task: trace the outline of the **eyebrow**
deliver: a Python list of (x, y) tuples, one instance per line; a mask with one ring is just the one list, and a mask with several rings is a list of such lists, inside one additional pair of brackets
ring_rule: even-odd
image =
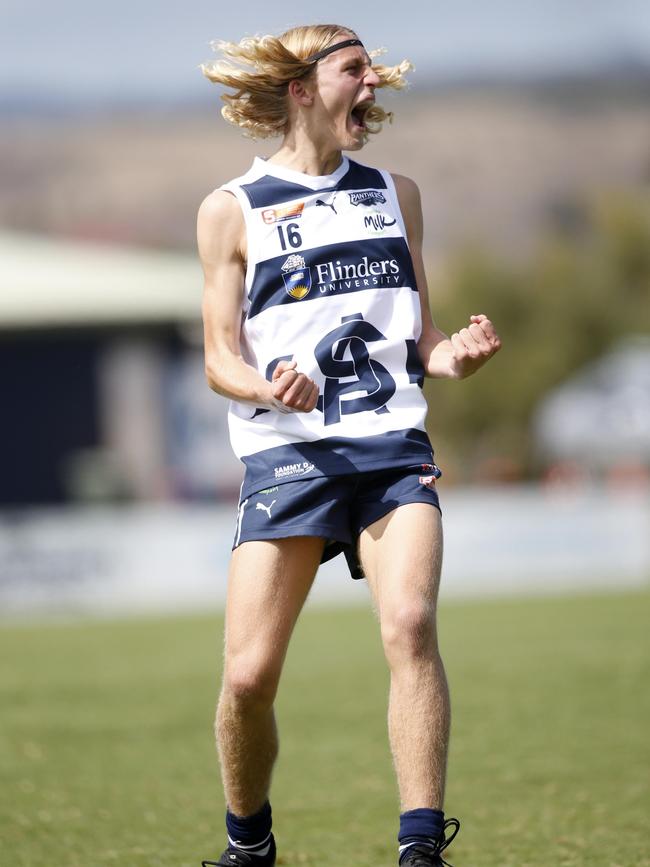
[(364, 58), (363, 58), (358, 55), (342, 61), (344, 66), (351, 65), (365, 66), (372, 67), (372, 59), (367, 53)]

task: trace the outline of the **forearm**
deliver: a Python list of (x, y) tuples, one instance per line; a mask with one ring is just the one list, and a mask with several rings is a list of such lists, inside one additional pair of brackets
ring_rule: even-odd
[(469, 325), (449, 337), (435, 327), (432, 323), (424, 327), (418, 346), (419, 356), (428, 377), (460, 380), (472, 375), (484, 365), (501, 347), (501, 342), (492, 323), (485, 314), (471, 315)]
[(230, 352), (219, 352), (215, 351), (206, 356), (206, 378), (211, 389), (217, 393), (229, 399), (259, 407), (268, 408), (274, 407), (276, 403), (272, 394), (271, 385), (261, 374), (241, 357)]

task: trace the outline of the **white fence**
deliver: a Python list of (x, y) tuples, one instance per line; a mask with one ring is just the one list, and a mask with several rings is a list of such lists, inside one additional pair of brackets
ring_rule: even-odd
[[(0, 514), (0, 614), (6, 617), (105, 615), (191, 611), (223, 607), (235, 507), (177, 504), (45, 509)], [(535, 488), (471, 489), (443, 491), (445, 550), (442, 595), (448, 597), (570, 592), (598, 588), (629, 588), (647, 585), (650, 575), (650, 499), (647, 493), (592, 489), (571, 494), (543, 491)], [(353, 582), (347, 574), (345, 561), (341, 556), (321, 568), (310, 598), (311, 603), (352, 604), (366, 600), (365, 582)]]

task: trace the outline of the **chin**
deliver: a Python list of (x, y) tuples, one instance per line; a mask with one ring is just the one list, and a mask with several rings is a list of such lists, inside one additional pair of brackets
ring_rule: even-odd
[(341, 151), (357, 151), (363, 148), (367, 140), (367, 131), (359, 127), (353, 127), (347, 125), (338, 132), (339, 146)]
[(342, 150), (357, 151), (362, 149), (366, 143), (366, 135), (358, 136), (354, 136), (348, 136), (346, 143), (342, 146)]

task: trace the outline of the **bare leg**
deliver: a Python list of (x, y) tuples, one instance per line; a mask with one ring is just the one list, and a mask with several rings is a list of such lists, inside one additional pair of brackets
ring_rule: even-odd
[(379, 616), (383, 644), (391, 675), (388, 721), (390, 742), (399, 788), (402, 812), (423, 807), (442, 809), (443, 805), (450, 721), (449, 693), (443, 664), (439, 654), (436, 629), (436, 608), (442, 556), (442, 529), (440, 515), (436, 508), (427, 504), (417, 503), (401, 506), (365, 530), (359, 540), (360, 554)]
[(320, 560), (324, 541), (314, 537), (298, 537), (269, 541), (246, 542), (234, 551), (230, 568), (226, 614), (225, 657), (223, 684), (218, 706), (215, 728), (225, 795), (229, 809), (237, 816), (248, 816), (257, 812), (268, 798), (273, 767), (278, 753), (278, 740), (273, 704), (290, 636), (313, 581)]

